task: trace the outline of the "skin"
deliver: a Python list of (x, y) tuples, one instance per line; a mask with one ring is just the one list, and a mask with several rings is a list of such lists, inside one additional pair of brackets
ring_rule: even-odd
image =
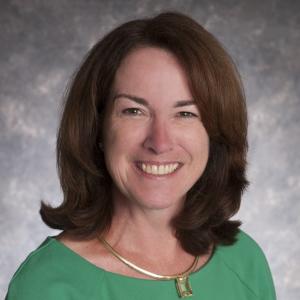
[[(200, 114), (195, 104), (190, 104), (180, 107), (176, 107), (179, 101), (186, 100), (193, 100), (183, 71), (173, 55), (163, 50), (155, 48), (144, 48), (135, 51), (126, 57), (116, 74), (114, 89), (115, 93), (105, 120), (104, 149), (107, 167), (115, 183), (114, 192), (115, 201), (125, 201), (133, 208), (157, 214), (168, 211), (172, 214), (180, 208), (187, 192), (201, 175), (206, 165), (208, 157), (208, 135), (201, 121)], [(179, 163), (181, 167), (171, 176), (147, 176), (137, 168), (137, 163), (141, 161), (148, 164)], [(141, 104), (125, 95), (131, 95), (144, 99), (145, 104)]]
[[(140, 266), (150, 271), (161, 274), (172, 274), (182, 272), (190, 266), (195, 258), (184, 251), (175, 237), (169, 221), (181, 209), (188, 191), (202, 174), (207, 163), (209, 151), (209, 138), (201, 120), (200, 113), (192, 98), (187, 82), (186, 75), (177, 60), (171, 53), (159, 48), (147, 47), (134, 50), (123, 60), (115, 76), (113, 95), (105, 115), (103, 140), (106, 165), (114, 183), (113, 190), (113, 199), (115, 206), (115, 213), (111, 228), (104, 238), (125, 257)], [(107, 270), (129, 276), (147, 278), (126, 267), (105, 250), (97, 240), (81, 242), (73, 241), (66, 233), (57, 238), (91, 262)], [(173, 173), (166, 175), (150, 175), (141, 170), (141, 162), (150, 165), (173, 164), (178, 163), (179, 167)], [(199, 259), (198, 268), (206, 262), (210, 255), (205, 255)]]

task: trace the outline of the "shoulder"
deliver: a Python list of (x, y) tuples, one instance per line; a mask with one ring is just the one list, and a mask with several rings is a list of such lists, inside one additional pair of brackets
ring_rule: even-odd
[(215, 253), (222, 262), (225, 268), (227, 268), (232, 275), (238, 277), (242, 284), (252, 291), (260, 299), (275, 299), (275, 292), (271, 272), (265, 255), (262, 249), (255, 240), (243, 231), (241, 229), (237, 236), (236, 242), (232, 245), (228, 246), (218, 246)]
[(57, 298), (62, 299), (70, 299), (66, 297), (75, 289), (80, 293), (80, 289), (85, 290), (90, 288), (90, 280), (97, 273), (98, 279), (101, 271), (83, 261), (59, 242), (54, 238), (48, 237), (37, 249), (30, 253), (14, 274), (8, 289), (7, 300), (14, 299), (18, 300), (53, 299)]
[(233, 245), (227, 246), (219, 246), (217, 249), (218, 255), (222, 256), (225, 260), (231, 263), (240, 263), (242, 259), (243, 264), (250, 261), (257, 260), (265, 259), (265, 256), (261, 248), (255, 240), (242, 230), (240, 230), (236, 237), (236, 241)]

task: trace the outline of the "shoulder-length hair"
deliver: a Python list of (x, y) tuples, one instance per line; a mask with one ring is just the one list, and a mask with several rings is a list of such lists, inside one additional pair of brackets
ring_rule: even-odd
[(129, 52), (140, 47), (158, 47), (171, 52), (178, 59), (186, 73), (190, 90), (201, 114), (202, 121), (208, 133), (210, 142), (209, 159), (204, 172), (188, 193), (182, 210), (172, 219), (172, 225), (183, 248), (194, 256), (206, 253), (210, 245), (233, 244), (241, 222), (229, 220), (240, 208), (241, 196), (248, 183), (245, 176), (247, 145), (247, 115), (243, 87), (234, 63), (216, 38), (190, 17), (177, 12), (164, 12), (152, 18), (147, 18), (130, 21), (116, 28), (101, 39), (89, 52), (75, 75), (67, 92), (57, 142), (57, 162), (61, 186), (64, 196), (62, 204), (55, 208), (42, 202), (40, 213), (44, 222), (52, 228), (70, 231), (74, 234), (83, 237), (91, 236), (96, 232), (100, 234), (109, 229), (114, 211), (111, 191), (112, 181), (105, 166), (103, 153), (99, 145), (101, 138), (103, 114), (112, 91), (115, 74), (121, 62)]

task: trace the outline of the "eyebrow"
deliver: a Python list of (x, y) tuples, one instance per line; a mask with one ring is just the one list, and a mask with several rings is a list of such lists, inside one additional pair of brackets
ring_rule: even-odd
[[(118, 94), (113, 97), (113, 101), (114, 101), (118, 98), (128, 98), (128, 99), (133, 101), (144, 106), (148, 107), (150, 106), (148, 102), (143, 98), (128, 94), (122, 93), (120, 94)], [(175, 108), (180, 107), (191, 105), (196, 105), (196, 104), (194, 100), (177, 100), (174, 106)]]

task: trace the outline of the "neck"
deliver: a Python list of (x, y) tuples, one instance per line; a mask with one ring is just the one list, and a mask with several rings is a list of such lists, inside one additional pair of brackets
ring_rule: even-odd
[[(147, 209), (138, 205), (134, 205), (125, 199), (115, 197), (114, 199), (114, 215), (110, 229), (103, 237), (119, 254), (129, 261), (142, 268), (157, 274), (177, 274), (186, 270), (194, 261), (195, 257), (184, 250), (174, 234), (174, 231), (170, 225), (170, 221), (178, 212), (179, 208), (175, 209)], [(196, 268), (204, 264), (210, 256), (210, 253), (199, 258)], [(129, 272), (127, 267), (125, 273)], [(109, 258), (112, 253), (108, 253)]]
[(148, 257), (153, 257), (157, 259), (161, 258), (162, 260), (167, 259), (171, 261), (180, 254), (184, 252), (174, 234), (174, 231), (170, 224), (171, 219), (177, 212), (174, 208), (158, 209), (149, 209), (138, 205), (134, 205), (125, 199), (120, 199), (116, 197), (114, 199), (114, 215), (110, 229), (105, 238), (113, 247), (120, 250), (124, 255), (134, 253), (144, 255), (146, 252)]

